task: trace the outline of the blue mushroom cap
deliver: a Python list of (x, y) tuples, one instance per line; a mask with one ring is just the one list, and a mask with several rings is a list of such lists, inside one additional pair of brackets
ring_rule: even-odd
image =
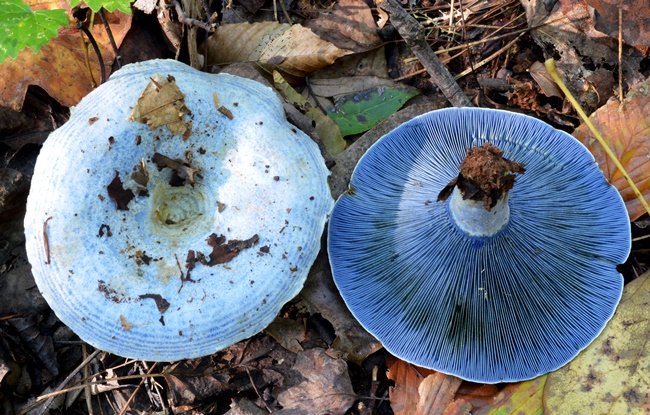
[[(409, 362), (476, 382), (493, 383), (530, 379), (563, 366), (597, 337), (613, 314), (622, 292), (623, 279), (615, 266), (625, 261), (631, 248), (630, 225), (625, 206), (616, 189), (607, 182), (589, 150), (571, 136), (531, 117), (498, 110), (464, 108), (434, 111), (407, 122), (380, 139), (360, 160), (351, 179), (350, 188), (337, 202), (330, 219), (328, 247), (334, 280), (349, 308), (362, 325), (382, 342), (389, 352)], [(504, 158), (525, 164), (526, 172), (518, 177), (508, 199), (510, 214), (508, 224), (492, 236), (471, 236), (456, 225), (450, 214), (450, 200), (436, 202), (437, 195), (459, 172), (459, 166), (469, 148), (490, 142), (504, 151)]]

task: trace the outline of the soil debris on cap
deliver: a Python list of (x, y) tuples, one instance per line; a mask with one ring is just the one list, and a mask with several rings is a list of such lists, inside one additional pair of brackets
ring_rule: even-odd
[(108, 194), (111, 199), (116, 203), (117, 210), (129, 210), (128, 205), (129, 203), (135, 196), (132, 190), (128, 189), (124, 189), (123, 184), (119, 176), (119, 172), (115, 169), (115, 177), (107, 187)]
[(177, 179), (173, 177), (170, 181), (170, 185), (174, 186), (178, 181), (178, 179), (182, 180), (182, 184), (186, 184), (188, 183), (192, 185), (196, 183), (196, 177), (201, 178), (200, 170), (192, 167), (188, 164), (178, 159), (174, 160), (159, 153), (154, 153), (151, 159), (153, 163), (155, 163), (159, 170), (161, 170), (166, 167), (171, 169), (175, 172)]

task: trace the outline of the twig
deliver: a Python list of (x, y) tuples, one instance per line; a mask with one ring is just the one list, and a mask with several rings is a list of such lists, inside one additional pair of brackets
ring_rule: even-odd
[(259, 398), (264, 404), (266, 408), (269, 413), (272, 413), (272, 411), (268, 405), (259, 392), (255, 384), (249, 369), (246, 365), (244, 367), (248, 375), (250, 382), (253, 387), (254, 391), (255, 391)]
[(86, 35), (91, 43), (98, 58), (100, 68), (101, 72), (101, 83), (103, 84), (106, 80), (106, 72), (103, 59), (99, 48), (94, 38), (90, 32), (80, 21), (77, 25), (77, 29), (82, 30)]
[(188, 26), (193, 26), (201, 28), (208, 32), (214, 32), (214, 24), (207, 22), (203, 22), (199, 20), (187, 17), (182, 9), (181, 4), (177, 0), (173, 0), (172, 4), (174, 5), (178, 18), (179, 22)]
[(501, 54), (506, 51), (511, 47), (521, 38), (522, 34), (517, 37), (507, 44), (502, 48), (487, 58), (478, 63), (474, 66), (465, 70), (458, 74), (454, 78), (456, 80), (465, 76), (472, 72), (476, 69), (481, 67), (489, 62)]
[(623, 102), (624, 97), (623, 92), (623, 78), (622, 55), (623, 45), (622, 22), (622, 12), (621, 1), (619, 0), (618, 13), (619, 20), (618, 37), (618, 71), (619, 93), (619, 102)]
[(102, 21), (108, 37), (111, 45), (114, 51), (115, 55), (116, 62), (118, 69), (121, 68), (121, 56), (118, 48), (115, 41), (107, 18), (102, 7), (98, 13)]
[(576, 111), (580, 116), (591, 131), (594, 136), (620, 172), (625, 178), (629, 185), (648, 213), (650, 213), (650, 207), (641, 193), (625, 169), (611, 149), (608, 143), (604, 139), (600, 133), (596, 128), (562, 80), (557, 72), (554, 59), (552, 58), (545, 61), (545, 66), (547, 71), (571, 103)]
[(470, 101), (426, 41), (426, 35), (424, 30), (415, 18), (408, 14), (396, 0), (377, 0), (380, 8), (389, 13), (393, 25), (398, 31), (409, 47), (418, 58), (429, 74), (433, 82), (437, 85), (448, 100), (456, 107), (472, 106)]
[[(88, 413), (90, 415), (95, 415), (93, 410), (91, 397), (92, 397), (90, 385), (86, 384), (84, 391), (86, 402)], [(90, 369), (88, 365), (83, 367), (84, 374), (84, 378), (87, 379), (90, 375)], [(86, 344), (82, 344), (82, 356), (87, 359), (87, 349)]]
[[(148, 377), (143, 377), (138, 385), (124, 405), (119, 414), (120, 415), (124, 415), (125, 413), (128, 409), (136, 394), (141, 387), (144, 383), (147, 378)], [(159, 362), (155, 362), (147, 372), (147, 375), (151, 375), (153, 371), (156, 367), (158, 363)]]
[(327, 111), (322, 105), (318, 99), (318, 98), (314, 93), (308, 76), (306, 76), (305, 79), (305, 84), (307, 87), (309, 93), (313, 98), (317, 106), (325, 116), (328, 114)]
[[(60, 383), (55, 392), (60, 390), (64, 388), (80, 370), (93, 360), (101, 351), (98, 349), (91, 354), (78, 366)], [(38, 414), (43, 415), (47, 410), (54, 400), (54, 396), (50, 396), (42, 405)], [(83, 388), (87, 387), (87, 385), (80, 386)], [(40, 400), (36, 402), (40, 405)], [(51, 393), (47, 395), (52, 395)], [(26, 408), (29, 410), (30, 408)]]

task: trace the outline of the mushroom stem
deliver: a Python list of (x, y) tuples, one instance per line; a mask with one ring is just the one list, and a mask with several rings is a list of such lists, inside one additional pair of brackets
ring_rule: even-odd
[(508, 192), (505, 193), (489, 211), (484, 206), (483, 201), (464, 198), (461, 191), (457, 186), (453, 191), (449, 205), (449, 212), (455, 224), (462, 230), (471, 236), (491, 236), (499, 232), (509, 222), (510, 214), (508, 202)]
[(450, 213), (457, 226), (472, 236), (491, 236), (501, 230), (509, 221), (508, 192), (515, 184), (515, 173), (523, 174), (525, 170), (523, 163), (514, 162), (502, 157), (503, 151), (490, 143), (486, 143), (479, 147), (469, 148), (460, 166), (460, 173), (438, 194), (438, 201), (445, 201), (451, 196), (451, 200), (449, 204)]

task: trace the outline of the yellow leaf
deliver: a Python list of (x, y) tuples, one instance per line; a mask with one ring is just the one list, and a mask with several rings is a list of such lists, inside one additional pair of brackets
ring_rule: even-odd
[(650, 409), (650, 345), (650, 321), (648, 314), (650, 299), (650, 271), (625, 286), (624, 293), (616, 313), (596, 340), (575, 359), (558, 371), (549, 374), (544, 393), (546, 415), (575, 413), (595, 415), (634, 414), (648, 413)]

